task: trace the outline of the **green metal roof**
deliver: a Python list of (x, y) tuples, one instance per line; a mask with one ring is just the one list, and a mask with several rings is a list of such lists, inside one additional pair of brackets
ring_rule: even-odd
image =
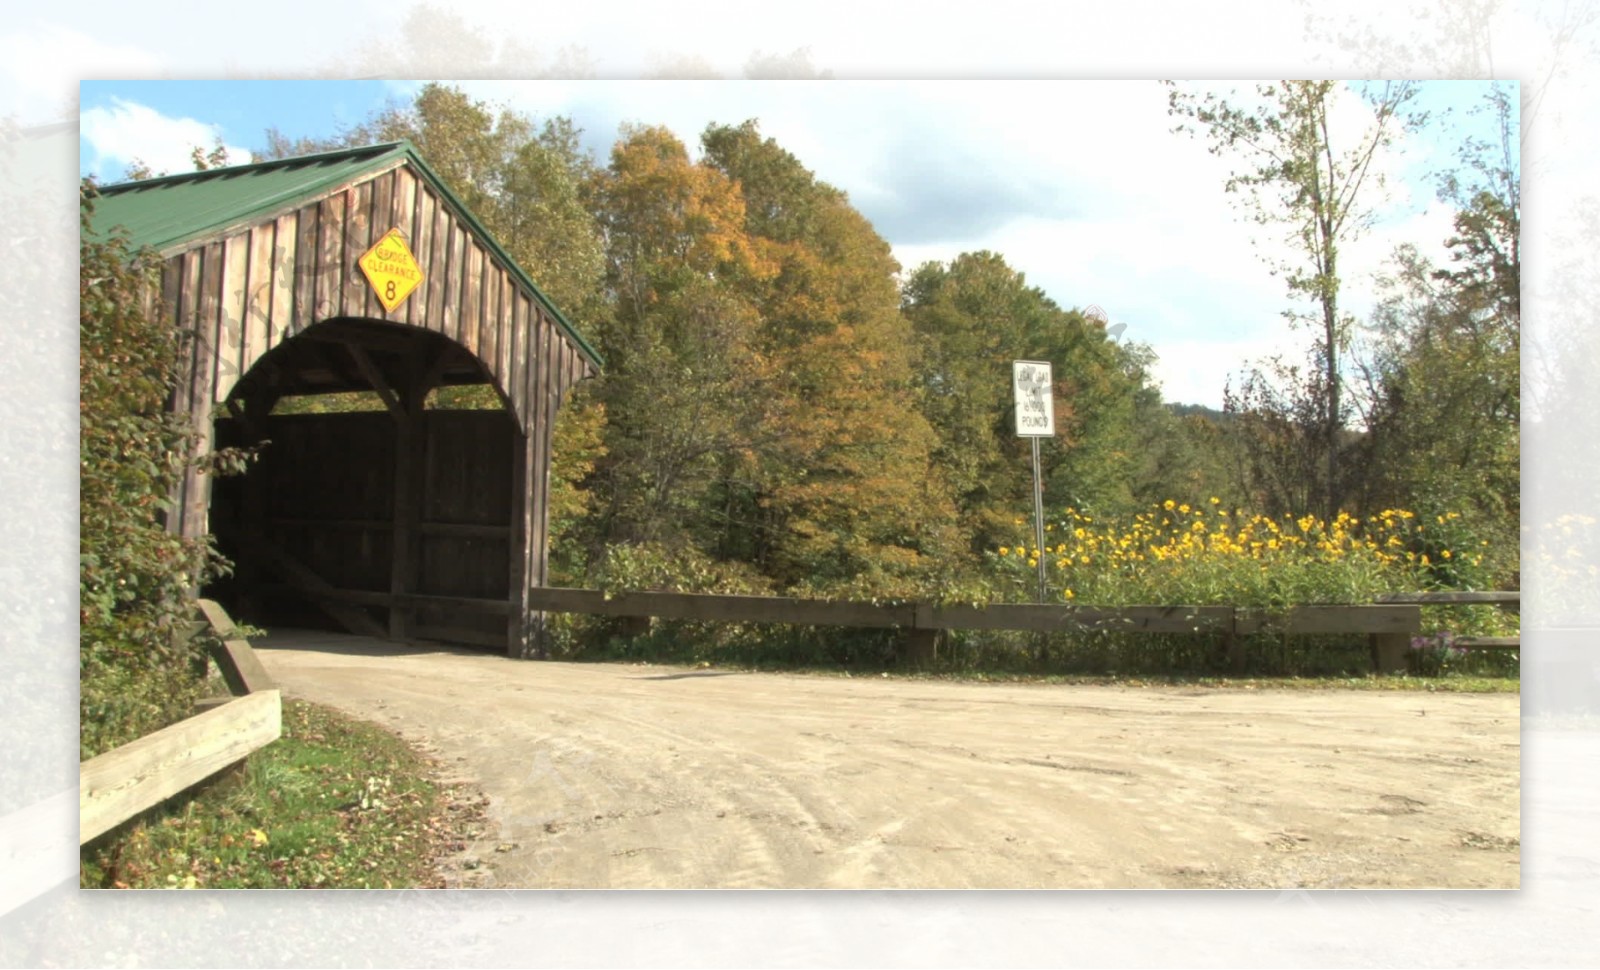
[(117, 226), (125, 229), (134, 248), (148, 247), (167, 257), (190, 248), (193, 244), (269, 219), (337, 189), (407, 163), (452, 207), (471, 230), (533, 295), (598, 368), (604, 362), (596, 351), (423, 160), (410, 142), (401, 141), (244, 165), (119, 183), (97, 188), (90, 231), (100, 235)]

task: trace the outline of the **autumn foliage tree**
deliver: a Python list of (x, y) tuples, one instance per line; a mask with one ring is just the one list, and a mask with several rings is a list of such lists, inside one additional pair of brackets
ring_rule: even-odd
[(724, 279), (770, 276), (770, 264), (743, 231), (744, 207), (736, 186), (721, 172), (690, 161), (685, 146), (665, 128), (636, 128), (623, 133), (607, 168), (596, 173), (589, 191), (605, 240), (609, 312), (592, 323), (607, 366), (596, 395), (607, 409), (606, 457), (597, 470), (605, 497), (597, 510), (602, 522), (597, 536), (604, 542), (689, 544), (707, 548), (718, 531), (713, 495), (730, 471), (730, 459), (749, 453), (751, 400), (754, 393), (756, 308)]
[(897, 265), (888, 245), (840, 191), (818, 180), (792, 155), (748, 122), (738, 126), (712, 126), (702, 135), (707, 161), (738, 185), (745, 200), (745, 230), (771, 264), (762, 275), (747, 275), (736, 282), (757, 309), (759, 324), (754, 338), (760, 387), (754, 476), (729, 495), (730, 508), (742, 508), (750, 550), (779, 585), (876, 593), (910, 591), (952, 565), (954, 510), (935, 462), (936, 434), (916, 405), (911, 328), (898, 311)]

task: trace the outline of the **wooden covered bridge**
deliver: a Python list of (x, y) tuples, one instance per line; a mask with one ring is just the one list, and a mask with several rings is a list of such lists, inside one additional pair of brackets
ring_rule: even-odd
[[(255, 624), (336, 625), (357, 634), (479, 643), (525, 657), (538, 652), (540, 622), (527, 591), (545, 582), (548, 484), (552, 426), (567, 390), (599, 369), (599, 356), (408, 144), (402, 142), (102, 187), (93, 216), (96, 232), (119, 226), (164, 259), (157, 310), (194, 337), (175, 408), (190, 415), (203, 441), (220, 446), (266, 444), (245, 476), (215, 479), (192, 469), (184, 480), (170, 525), (188, 536), (211, 533), (237, 569), (213, 594)], [(283, 414), (285, 399), (352, 391), (375, 392), (382, 410)], [(497, 410), (446, 410), (425, 406), (436, 387), (488, 384), (504, 406)]]

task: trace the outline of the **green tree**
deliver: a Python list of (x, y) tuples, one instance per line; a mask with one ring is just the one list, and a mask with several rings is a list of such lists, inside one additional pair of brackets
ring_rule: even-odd
[(939, 436), (934, 458), (949, 478), (961, 512), (963, 530), (976, 549), (991, 548), (1015, 538), (1017, 516), (1031, 508), (1031, 473), (1027, 445), (1015, 435), (1010, 377), (1013, 359), (1046, 359), (1054, 365), (1057, 437), (1042, 450), (1047, 505), (1107, 513), (1124, 510), (1150, 490), (1149, 447), (1170, 432), (1172, 423), (1146, 373), (1153, 356), (1140, 344), (1121, 345), (1079, 311), (1062, 309), (995, 252), (961, 254), (949, 264), (926, 263), (909, 275), (904, 292), (904, 311), (916, 334), (916, 369), (925, 413)]
[[(1464, 169), (1442, 179), (1441, 196), (1457, 205), (1448, 266), (1436, 267), (1408, 245), (1397, 250), (1373, 324), (1377, 347), (1369, 371), (1374, 400), (1366, 442), (1368, 507), (1401, 506), (1436, 512), (1458, 512), (1496, 548), (1515, 550), (1520, 513), (1521, 333), (1520, 302), (1520, 194), (1517, 175), (1515, 106), (1499, 87), (1487, 97), (1498, 122), (1499, 144), (1468, 141), (1463, 150)], [(1514, 552), (1503, 570), (1516, 569)]]
[[(1275, 273), (1283, 274), (1291, 297), (1310, 299), (1317, 309), (1309, 316), (1296, 311), (1285, 312), (1292, 322), (1312, 321), (1317, 333), (1313, 355), (1314, 369), (1281, 392), (1291, 396), (1309, 394), (1310, 400), (1279, 413), (1310, 439), (1323, 456), (1323, 475), (1311, 493), (1331, 519), (1345, 496), (1339, 460), (1350, 409), (1343, 396), (1345, 377), (1340, 363), (1348, 350), (1351, 320), (1340, 308), (1340, 256), (1343, 246), (1369, 227), (1373, 214), (1374, 160), (1404, 126), (1420, 120), (1406, 115), (1406, 106), (1417, 90), (1412, 82), (1387, 82), (1361, 90), (1371, 115), (1368, 128), (1345, 145), (1330, 120), (1336, 99), (1346, 90), (1340, 82), (1287, 80), (1257, 84), (1254, 97), (1233, 102), (1211, 93), (1188, 93), (1169, 83), (1169, 112), (1181, 120), (1174, 131), (1203, 135), (1213, 155), (1237, 157), (1241, 165), (1226, 180), (1225, 191), (1240, 194), (1243, 206), (1255, 223), (1286, 225), (1293, 259), (1268, 259)], [(1258, 370), (1250, 380), (1260, 388), (1271, 381), (1270, 375)], [(1269, 400), (1276, 395), (1264, 392), (1241, 400)]]

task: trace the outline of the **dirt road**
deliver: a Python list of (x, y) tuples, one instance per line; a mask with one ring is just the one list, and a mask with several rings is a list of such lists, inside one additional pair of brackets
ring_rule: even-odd
[(487, 792), (496, 829), (471, 849), (484, 885), (523, 888), (721, 888), (1494, 887), (1519, 886), (1519, 700), (1515, 695), (968, 684), (911, 679), (779, 675), (647, 666), (518, 662), (488, 653), (407, 647), (333, 634), (295, 632), (260, 640), (260, 658), (289, 695), (332, 705), (428, 743), (438, 757)]

